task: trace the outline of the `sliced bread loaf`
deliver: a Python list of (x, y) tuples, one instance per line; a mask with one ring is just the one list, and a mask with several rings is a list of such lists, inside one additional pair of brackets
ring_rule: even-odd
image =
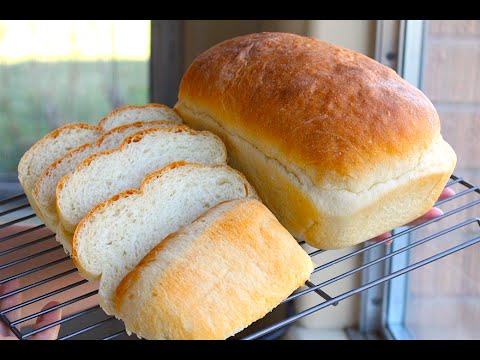
[(20, 161), (18, 167), (18, 177), (21, 185), (32, 207), (38, 216), (51, 228), (54, 225), (49, 223), (37, 205), (32, 195), (32, 192), (38, 179), (49, 166), (51, 164), (58, 159), (83, 144), (95, 142), (102, 134), (101, 129), (96, 126), (78, 123), (66, 125), (55, 130), (45, 136), (31, 147), (23, 156)]
[(159, 120), (158, 121), (142, 122), (138, 122), (121, 126), (111, 130), (99, 138), (97, 142), (92, 144), (85, 144), (79, 147), (53, 162), (43, 173), (38, 179), (33, 190), (32, 195), (44, 218), (48, 227), (56, 233), (58, 224), (58, 218), (55, 203), (55, 194), (57, 185), (61, 178), (73, 171), (77, 165), (90, 156), (96, 153), (116, 148), (128, 137), (137, 132), (150, 128), (166, 128), (175, 126), (174, 122)]
[(172, 109), (164, 105), (158, 104), (147, 104), (140, 106), (127, 106), (114, 110), (107, 116), (100, 120), (98, 126), (102, 128), (105, 132), (122, 125), (139, 121), (163, 120), (167, 120), (181, 125), (183, 122), (182, 118)]
[(176, 126), (168, 129), (160, 129), (156, 128), (142, 131), (126, 139), (118, 149), (106, 151), (92, 155), (77, 166), (74, 172), (65, 176), (59, 181), (56, 191), (56, 202), (59, 218), (66, 231), (73, 233), (77, 225), (86, 214), (96, 205), (125, 190), (139, 187), (145, 176), (175, 161), (183, 160), (208, 164), (226, 164), (226, 151), (223, 142), (210, 132), (192, 130), (184, 126)]
[(127, 273), (132, 270), (145, 255), (166, 236), (191, 222), (211, 207), (225, 200), (249, 196), (247, 180), (241, 173), (225, 165), (212, 166), (181, 162), (177, 162), (151, 174), (145, 178), (139, 190), (128, 190), (117, 195), (97, 206), (79, 223), (73, 241), (73, 259), (81, 274), (91, 280), (100, 279), (99, 297), (102, 308), (109, 314), (114, 314), (113, 295), (118, 284)]
[(307, 281), (313, 269), (313, 264), (310, 258), (297, 242), (262, 203), (253, 199), (238, 199), (220, 203), (209, 210), (191, 224), (170, 235), (152, 249), (132, 271), (125, 276), (117, 288), (115, 298), (116, 316), (124, 321), (127, 330), (147, 339), (170, 339), (174, 340), (197, 339), (226, 339), (267, 314), (293, 292)]

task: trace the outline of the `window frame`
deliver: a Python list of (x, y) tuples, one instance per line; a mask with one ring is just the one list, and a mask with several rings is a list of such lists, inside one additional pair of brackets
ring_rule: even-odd
[(151, 20), (151, 37), (149, 69), (150, 69), (150, 102), (164, 104), (173, 108), (177, 100), (179, 85), (181, 79), (183, 75), (185, 65), (184, 52), (184, 20)]
[[(392, 340), (407, 340), (414, 339), (414, 335), (409, 330), (405, 323), (408, 306), (409, 273), (391, 280), (383, 285), (375, 287), (362, 293), (359, 326), (359, 330), (368, 338), (376, 334), (382, 338)], [(375, 59), (383, 64), (392, 68), (406, 80), (416, 87), (421, 88), (422, 73), (423, 67), (424, 44), (426, 24), (424, 20), (379, 20), (377, 24)], [(362, 285), (374, 279), (381, 277), (407, 266), (410, 261), (410, 252), (406, 251), (392, 257), (381, 265), (369, 267), (362, 272)], [(375, 248), (375, 252), (367, 252), (363, 260), (366, 263), (377, 258), (388, 254), (406, 246), (411, 243), (411, 235), (408, 234), (395, 239), (391, 246)], [(393, 235), (401, 232), (405, 227), (394, 230)]]

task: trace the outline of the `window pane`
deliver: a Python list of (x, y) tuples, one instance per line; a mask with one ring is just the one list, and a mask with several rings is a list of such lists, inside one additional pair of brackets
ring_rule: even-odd
[(16, 169), (19, 159), (28, 148), (40, 138), (55, 128), (68, 123), (81, 122), (95, 124), (111, 110), (126, 104), (140, 104), (148, 102), (149, 94), (150, 21), (145, 20), (135, 21), (83, 21), (8, 21), (0, 20), (0, 186), (0, 198), (6, 196), (5, 191), (16, 189)]
[[(480, 183), (480, 21), (465, 21), (427, 21), (422, 86), (424, 91), (437, 108), (442, 124), (442, 134), (455, 150), (459, 159), (454, 173), (477, 185)], [(412, 272), (409, 279), (409, 297), (406, 315), (406, 325), (416, 339), (480, 339), (480, 277), (480, 247), (476, 245), (428, 265), (421, 270)], [(473, 225), (430, 242), (425, 246), (420, 246), (411, 253), (411, 261), (414, 262), (478, 235), (478, 226)], [(436, 225), (438, 231), (446, 228), (444, 221), (423, 231), (416, 232), (414, 241), (433, 233)], [(450, 216), (449, 225), (453, 225), (467, 219), (467, 214), (463, 213), (459, 216)], [(480, 207), (476, 206), (468, 210), (468, 219), (479, 216)], [(457, 207), (464, 203), (443, 204), (442, 210), (447, 211)], [(468, 197), (464, 202), (472, 201), (473, 197)]]

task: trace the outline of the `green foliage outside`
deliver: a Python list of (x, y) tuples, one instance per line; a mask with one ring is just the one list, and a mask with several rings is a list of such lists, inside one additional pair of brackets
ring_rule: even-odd
[(57, 127), (70, 123), (81, 122), (95, 124), (112, 110), (127, 104), (138, 105), (147, 103), (149, 98), (148, 73), (148, 61), (125, 61), (117, 62), (99, 61), (97, 62), (27, 62), (0, 66), (0, 175), (15, 174), (19, 159), (28, 148), (42, 137)]

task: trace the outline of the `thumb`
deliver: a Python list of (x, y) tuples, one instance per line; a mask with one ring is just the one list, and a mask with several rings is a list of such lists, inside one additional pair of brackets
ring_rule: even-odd
[[(33, 326), (33, 330), (35, 330), (52, 323), (61, 319), (62, 309), (57, 309), (52, 311), (45, 314), (39, 316), (36, 321), (35, 325)], [(54, 340), (58, 338), (59, 328), (60, 330), (60, 325), (58, 325), (44, 330), (31, 336), (29, 340)], [(53, 301), (46, 304), (42, 309), (42, 311), (50, 308), (55, 306), (59, 304), (57, 301)]]

